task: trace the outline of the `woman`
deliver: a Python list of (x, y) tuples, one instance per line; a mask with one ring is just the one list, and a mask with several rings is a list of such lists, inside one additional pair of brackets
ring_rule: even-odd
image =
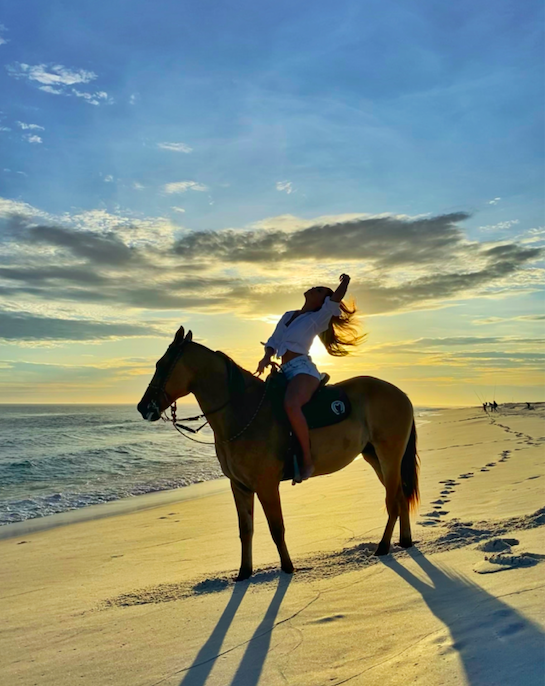
[(302, 481), (308, 479), (314, 471), (311, 454), (309, 430), (301, 408), (308, 402), (320, 384), (321, 375), (309, 356), (309, 351), (315, 336), (319, 336), (330, 355), (343, 356), (349, 354), (348, 347), (357, 345), (363, 337), (358, 334), (354, 323), (355, 307), (350, 308), (342, 301), (351, 278), (344, 273), (340, 277), (340, 284), (334, 293), (329, 287), (314, 287), (304, 293), (305, 302), (301, 310), (286, 312), (279, 321), (274, 332), (265, 345), (265, 355), (258, 365), (256, 374), (261, 375), (270, 364), (272, 356), (280, 357), (282, 361), (281, 368), (288, 381), (284, 404), (292, 427), (302, 447), (304, 464), (301, 476)]

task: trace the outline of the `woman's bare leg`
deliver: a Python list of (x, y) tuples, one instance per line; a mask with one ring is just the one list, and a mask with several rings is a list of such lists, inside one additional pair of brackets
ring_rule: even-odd
[(288, 384), (284, 402), (284, 406), (293, 430), (302, 446), (304, 467), (301, 476), (304, 481), (311, 476), (314, 469), (311, 456), (310, 439), (308, 426), (301, 407), (309, 401), (313, 394), (317, 389), (320, 383), (319, 379), (307, 374), (297, 374)]

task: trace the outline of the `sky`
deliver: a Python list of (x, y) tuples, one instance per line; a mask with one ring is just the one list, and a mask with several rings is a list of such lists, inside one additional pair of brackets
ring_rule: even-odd
[(372, 375), (399, 385), (417, 406), (468, 405), (495, 398), (499, 402), (544, 400), (544, 128), (543, 3), (532, 0), (441, 3), (422, 0), (271, 2), (100, 0), (26, 0), (16, 3), (0, 0), (0, 392), (3, 403), (137, 403), (178, 326), (192, 330), (196, 341), (225, 352), (253, 372), (269, 335), (283, 311), (303, 306), (303, 292), (312, 285), (336, 286), (341, 272), (352, 276), (348, 297), (354, 298), (367, 336), (356, 355), (331, 359), (317, 341), (311, 352), (318, 366), (336, 381), (357, 375)]

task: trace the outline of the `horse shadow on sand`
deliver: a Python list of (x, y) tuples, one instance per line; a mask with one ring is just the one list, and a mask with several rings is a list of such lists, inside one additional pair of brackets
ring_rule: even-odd
[(401, 565), (394, 557), (382, 558), (382, 563), (396, 573), (419, 592), (433, 614), (447, 627), (454, 643), (450, 649), (457, 651), (463, 666), (468, 686), (491, 686), (523, 684), (527, 686), (543, 686), (545, 670), (545, 634), (541, 628), (511, 607), (469, 580), (436, 567), (418, 550), (412, 549), (407, 552), (429, 578), (431, 584), (424, 581)]
[[(245, 650), (236, 672), (231, 682), (231, 686), (254, 686), (258, 684), (269, 649), (276, 618), (292, 578), (291, 576), (280, 572), (264, 572), (247, 581), (236, 584), (224, 610), (209, 638), (199, 651), (192, 663), (186, 670), (180, 686), (204, 686), (217, 660), (224, 655), (245, 645)], [(274, 582), (278, 578), (276, 589), (265, 614), (250, 640), (222, 651), (223, 642), (246, 593), (250, 585)], [(223, 590), (227, 584), (221, 582), (216, 589), (208, 583), (202, 589), (195, 587), (196, 594)]]

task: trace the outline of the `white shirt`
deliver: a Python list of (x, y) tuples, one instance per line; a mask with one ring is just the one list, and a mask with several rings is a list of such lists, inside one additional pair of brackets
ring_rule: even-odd
[(320, 310), (307, 312), (299, 315), (287, 327), (287, 323), (296, 311), (289, 311), (284, 314), (278, 323), (272, 335), (264, 346), (273, 348), (275, 356), (282, 357), (288, 350), (298, 353), (308, 355), (315, 336), (327, 330), (331, 317), (340, 315), (341, 311), (339, 303), (333, 301), (327, 296)]

